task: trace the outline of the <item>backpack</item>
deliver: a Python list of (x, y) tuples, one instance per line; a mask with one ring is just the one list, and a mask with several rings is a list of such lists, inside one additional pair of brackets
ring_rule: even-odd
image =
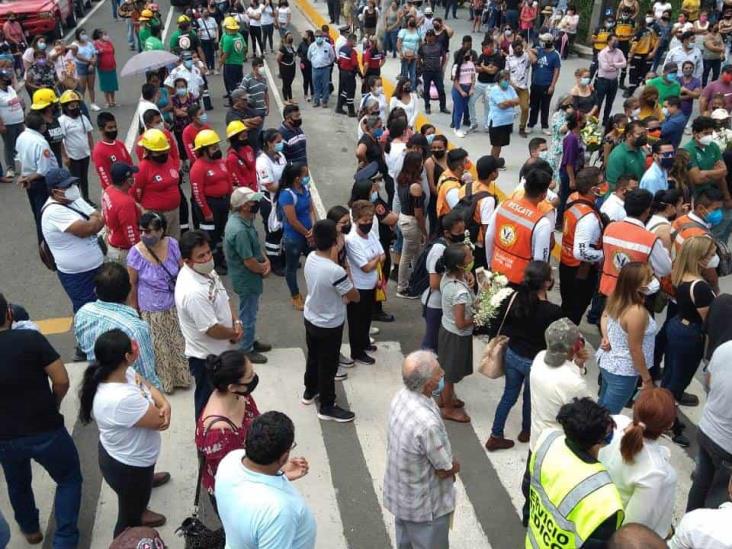
[(421, 296), (424, 291), (429, 287), (429, 280), (430, 274), (427, 269), (426, 264), (428, 256), (433, 246), (438, 243), (447, 246), (447, 242), (443, 237), (439, 237), (426, 245), (414, 263), (407, 290), (407, 295), (412, 296)]
[(732, 253), (727, 243), (715, 237), (708, 229), (708, 228), (692, 220), (690, 222), (683, 225), (671, 233), (671, 239), (673, 243), (677, 236), (682, 230), (693, 227), (698, 227), (702, 228), (707, 232), (707, 236), (713, 240), (717, 249), (717, 254), (720, 260), (720, 262), (716, 269), (717, 275), (721, 277), (732, 274)]
[(498, 205), (498, 201), (496, 197), (487, 191), (482, 191), (475, 193), (472, 192), (472, 182), (466, 183), (466, 192), (451, 211), (457, 211), (464, 220), (466, 228), (469, 232), (471, 242), (475, 243), (477, 239), (481, 226), (479, 222), (476, 222), (474, 216), (477, 205), (483, 198), (492, 197), (496, 200), (496, 206)]
[[(278, 199), (277, 202), (273, 204), (267, 221), (269, 232), (275, 232), (279, 231), (283, 228), (284, 214), (283, 209), (280, 205)], [(298, 199), (296, 194), (290, 188), (284, 189), (284, 190), (290, 193), (293, 199), (293, 206), (296, 206)]]

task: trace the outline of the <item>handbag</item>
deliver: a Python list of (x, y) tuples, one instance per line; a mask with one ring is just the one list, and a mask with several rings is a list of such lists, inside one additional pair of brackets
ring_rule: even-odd
[(375, 302), (383, 302), (387, 300), (386, 287), (388, 281), (383, 272), (381, 263), (377, 263), (377, 283), (375, 289)]
[(487, 344), (484, 349), (479, 366), (479, 372), (487, 377), (491, 379), (497, 379), (503, 376), (505, 372), (504, 367), (504, 359), (505, 349), (510, 338), (500, 333), (518, 292), (514, 292), (512, 296), (497, 333)]
[[(42, 238), (38, 246), (39, 256), (44, 265), (51, 271), (54, 272), (57, 270), (55, 259), (52, 252), (44, 238)], [(108, 247), (104, 235), (100, 233), (97, 237), (97, 242), (103, 255), (106, 256), (108, 251)], [(41, 211), (41, 216), (47, 207), (55, 204), (69, 209), (82, 216), (85, 220), (89, 220), (89, 216), (67, 205), (54, 202), (44, 206)]]

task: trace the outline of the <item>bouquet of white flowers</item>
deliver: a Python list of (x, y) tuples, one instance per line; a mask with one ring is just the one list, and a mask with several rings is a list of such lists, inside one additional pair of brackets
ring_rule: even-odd
[(507, 287), (508, 283), (507, 277), (501, 274), (485, 271), (479, 279), (479, 289), (474, 310), (474, 320), (476, 325), (483, 327), (490, 325), (490, 322), (494, 319), (504, 300), (510, 297), (514, 292), (513, 288)]

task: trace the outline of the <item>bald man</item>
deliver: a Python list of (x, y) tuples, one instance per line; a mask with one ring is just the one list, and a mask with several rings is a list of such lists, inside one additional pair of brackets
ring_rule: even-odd
[(644, 525), (636, 523), (630, 523), (623, 526), (615, 532), (609, 541), (607, 547), (609, 549), (667, 549), (667, 544), (656, 532)]

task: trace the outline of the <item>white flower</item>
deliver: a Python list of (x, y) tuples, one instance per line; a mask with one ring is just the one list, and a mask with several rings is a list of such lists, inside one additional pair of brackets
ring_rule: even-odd
[(506, 276), (502, 274), (497, 274), (494, 279), (495, 283), (501, 285), (501, 286), (505, 286), (508, 284), (508, 280)]
[(490, 305), (496, 308), (498, 308), (504, 300), (508, 297), (513, 294), (514, 290), (510, 288), (502, 288), (491, 297), (489, 301)]

